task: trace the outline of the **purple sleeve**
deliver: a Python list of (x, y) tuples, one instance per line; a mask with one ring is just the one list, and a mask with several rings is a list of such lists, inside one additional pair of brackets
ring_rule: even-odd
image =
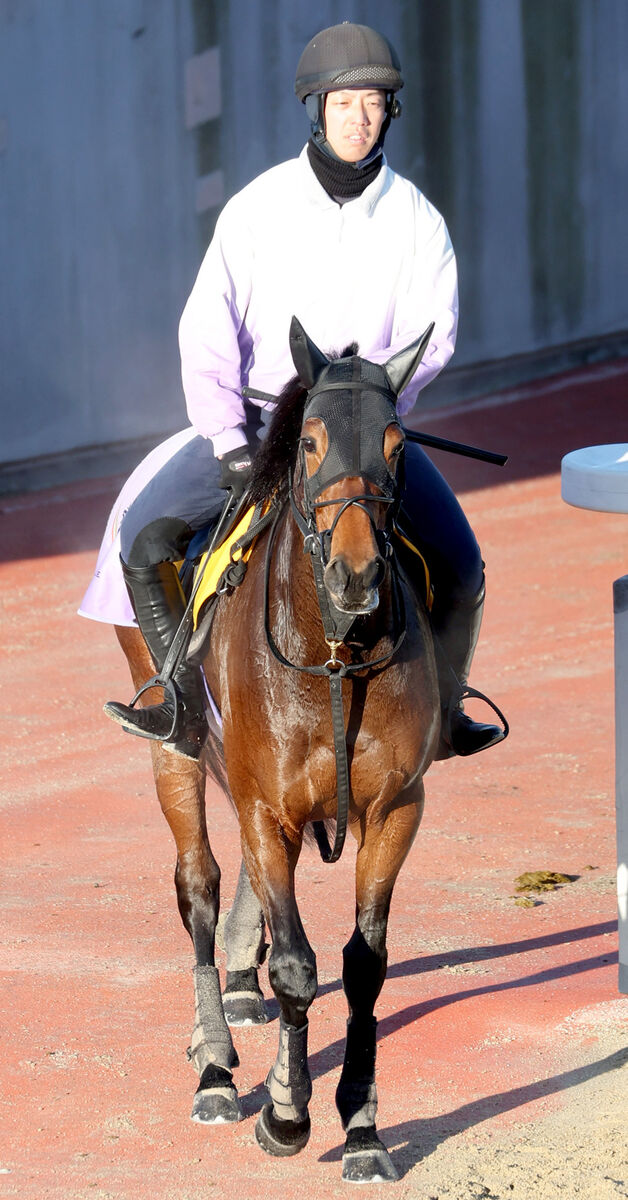
[(240, 225), (237, 238), (230, 235), (234, 222), (227, 206), (220, 218), (180, 321), (179, 336), (183, 385), (189, 418), (198, 433), (212, 440), (217, 456), (246, 443), (242, 431), (244, 412), (241, 391), (241, 337), (243, 333), (243, 319), (250, 293), (250, 278), (246, 228)]

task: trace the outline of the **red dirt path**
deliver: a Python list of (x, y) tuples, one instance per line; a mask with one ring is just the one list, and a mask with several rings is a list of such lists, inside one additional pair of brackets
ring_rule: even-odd
[[(577, 445), (626, 440), (627, 366), (593, 368), (468, 411), (425, 415), (426, 430), (511, 453), (506, 471), (448, 458), (445, 464), (479, 537), (488, 566), (488, 608), (472, 679), (508, 712), (513, 731), (508, 743), (474, 759), (438, 764), (429, 772), (425, 821), (396, 888), (390, 925), (388, 978), (379, 1003), (379, 1124), (403, 1179), (390, 1196), (426, 1198), (430, 1158), (443, 1146), (486, 1146), (491, 1138), (522, 1138), (533, 1123), (561, 1113), (590, 1079), (620, 1077), (621, 1050), (612, 1038), (628, 1002), (618, 998), (614, 875), (612, 581), (628, 569), (625, 518), (570, 509), (560, 501), (560, 456)], [(318, 957), (320, 992), (311, 1012), (312, 1140), (297, 1160), (268, 1159), (254, 1144), (253, 1128), (276, 1043), (276, 1024), (234, 1034), (243, 1064), (236, 1077), (248, 1117), (238, 1128), (204, 1128), (188, 1121), (195, 1079), (185, 1057), (193, 1014), (190, 948), (175, 907), (173, 845), (154, 796), (146, 745), (121, 734), (101, 713), (102, 700), (130, 692), (112, 629), (74, 617), (118, 481), (99, 480), (0, 501), (3, 531), (0, 567), (3, 736), (0, 752), (0, 812), (4, 845), (1, 1014), (6, 1038), (1, 1061), (0, 1194), (25, 1200), (95, 1198), (198, 1200), (209, 1196), (270, 1197), (340, 1196), (341, 1131), (332, 1100), (341, 1060), (345, 1010), (340, 984), (341, 948), (351, 932), (353, 848), (332, 868), (306, 850), (300, 872), (301, 914)], [(238, 833), (227, 802), (212, 792), (209, 803), (211, 843), (223, 868), (223, 902), (228, 906), (237, 878)], [(577, 877), (527, 909), (514, 900), (515, 876), (543, 868)], [(449, 1198), (493, 1194), (460, 1177)]]

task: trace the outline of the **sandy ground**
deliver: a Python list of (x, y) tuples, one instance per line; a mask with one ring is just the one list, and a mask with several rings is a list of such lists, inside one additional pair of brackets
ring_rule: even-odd
[[(395, 891), (390, 926), (389, 973), (378, 1007), (379, 1126), (401, 1176), (399, 1184), (370, 1191), (417, 1200), (527, 1197), (602, 1200), (628, 1195), (626, 1042), (628, 998), (618, 995), (613, 782), (612, 580), (626, 571), (625, 519), (570, 509), (560, 501), (559, 453), (592, 440), (620, 440), (628, 371), (596, 372), (522, 396), (504, 408), (432, 420), (430, 430), (512, 452), (513, 464), (503, 476), (463, 464), (451, 469), (488, 561), (489, 599), (472, 681), (492, 692), (512, 720), (508, 743), (472, 760), (437, 764), (428, 776), (425, 820)], [(340, 983), (341, 949), (352, 927), (353, 848), (331, 869), (304, 852), (298, 889), (304, 922), (317, 954), (320, 988), (311, 1014), (312, 1140), (297, 1160), (270, 1160), (255, 1146), (253, 1128), (276, 1047), (276, 1010), (265, 1029), (235, 1031), (242, 1064), (237, 1077), (246, 1118), (238, 1127), (205, 1129), (188, 1121), (195, 1078), (185, 1058), (192, 1019), (191, 953), (177, 915), (172, 882), (174, 849), (154, 797), (145, 745), (124, 735), (100, 715), (104, 698), (127, 695), (130, 686), (111, 629), (75, 618), (116, 481), (94, 481), (0, 501), (4, 536), (0, 576), (3, 729), (0, 751), (0, 821), (3, 847), (1, 979), (0, 1195), (25, 1200), (205, 1200), (209, 1196), (266, 1197), (347, 1196), (339, 1177), (342, 1136), (332, 1100), (341, 1065), (345, 1009)], [(223, 870), (224, 902), (234, 894), (239, 838), (233, 815), (220, 796), (209, 796), (211, 840)], [(561, 871), (573, 879), (525, 908), (515, 890), (517, 876), (528, 870)]]

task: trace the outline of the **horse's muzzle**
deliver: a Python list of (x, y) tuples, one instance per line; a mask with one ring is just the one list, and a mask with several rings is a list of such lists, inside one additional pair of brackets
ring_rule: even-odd
[(328, 564), (324, 572), (324, 582), (334, 605), (341, 611), (358, 615), (374, 611), (379, 603), (379, 590), (385, 574), (385, 562), (379, 555), (372, 559), (362, 571), (351, 571), (342, 555), (336, 555)]

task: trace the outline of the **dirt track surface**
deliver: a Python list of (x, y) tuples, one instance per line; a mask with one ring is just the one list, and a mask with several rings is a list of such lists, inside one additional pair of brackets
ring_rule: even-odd
[[(511, 453), (506, 472), (449, 459), (447, 466), (478, 535), (488, 566), (488, 604), (472, 682), (491, 693), (512, 720), (508, 743), (471, 760), (438, 764), (429, 772), (425, 820), (396, 889), (390, 923), (388, 978), (378, 1005), (379, 1128), (402, 1178), (393, 1188), (373, 1187), (370, 1194), (425, 1200), (608, 1199), (628, 1195), (626, 1148), (628, 999), (617, 994), (613, 765), (612, 580), (628, 571), (626, 518), (571, 509), (560, 501), (560, 455), (580, 445), (625, 440), (626, 368), (607, 367), (537, 386), (500, 408), (480, 405), (464, 414), (426, 416), (426, 429)], [(342, 1135), (332, 1099), (341, 1064), (345, 1009), (340, 982), (341, 948), (352, 930), (352, 847), (334, 868), (305, 851), (298, 884), (304, 922), (318, 959), (320, 990), (310, 1015), (313, 1131), (310, 1143), (296, 1160), (269, 1159), (255, 1146), (253, 1128), (276, 1047), (277, 1025), (234, 1032), (242, 1064), (236, 1076), (247, 1118), (236, 1128), (203, 1128), (188, 1120), (196, 1078), (185, 1057), (193, 1016), (191, 952), (175, 906), (173, 845), (154, 796), (146, 745), (124, 735), (100, 714), (104, 699), (127, 697), (130, 685), (111, 629), (75, 617), (117, 481), (107, 479), (0, 501), (3, 535), (0, 569), (3, 736), (0, 748), (0, 819), (3, 831), (2, 926), (0, 1195), (25, 1200), (202, 1200), (234, 1194), (243, 1200), (347, 1195), (340, 1181)], [(223, 869), (223, 904), (229, 905), (237, 874), (239, 834), (225, 800), (213, 793), (208, 801), (211, 842)], [(534, 869), (562, 872), (573, 880), (521, 907), (514, 879)]]

